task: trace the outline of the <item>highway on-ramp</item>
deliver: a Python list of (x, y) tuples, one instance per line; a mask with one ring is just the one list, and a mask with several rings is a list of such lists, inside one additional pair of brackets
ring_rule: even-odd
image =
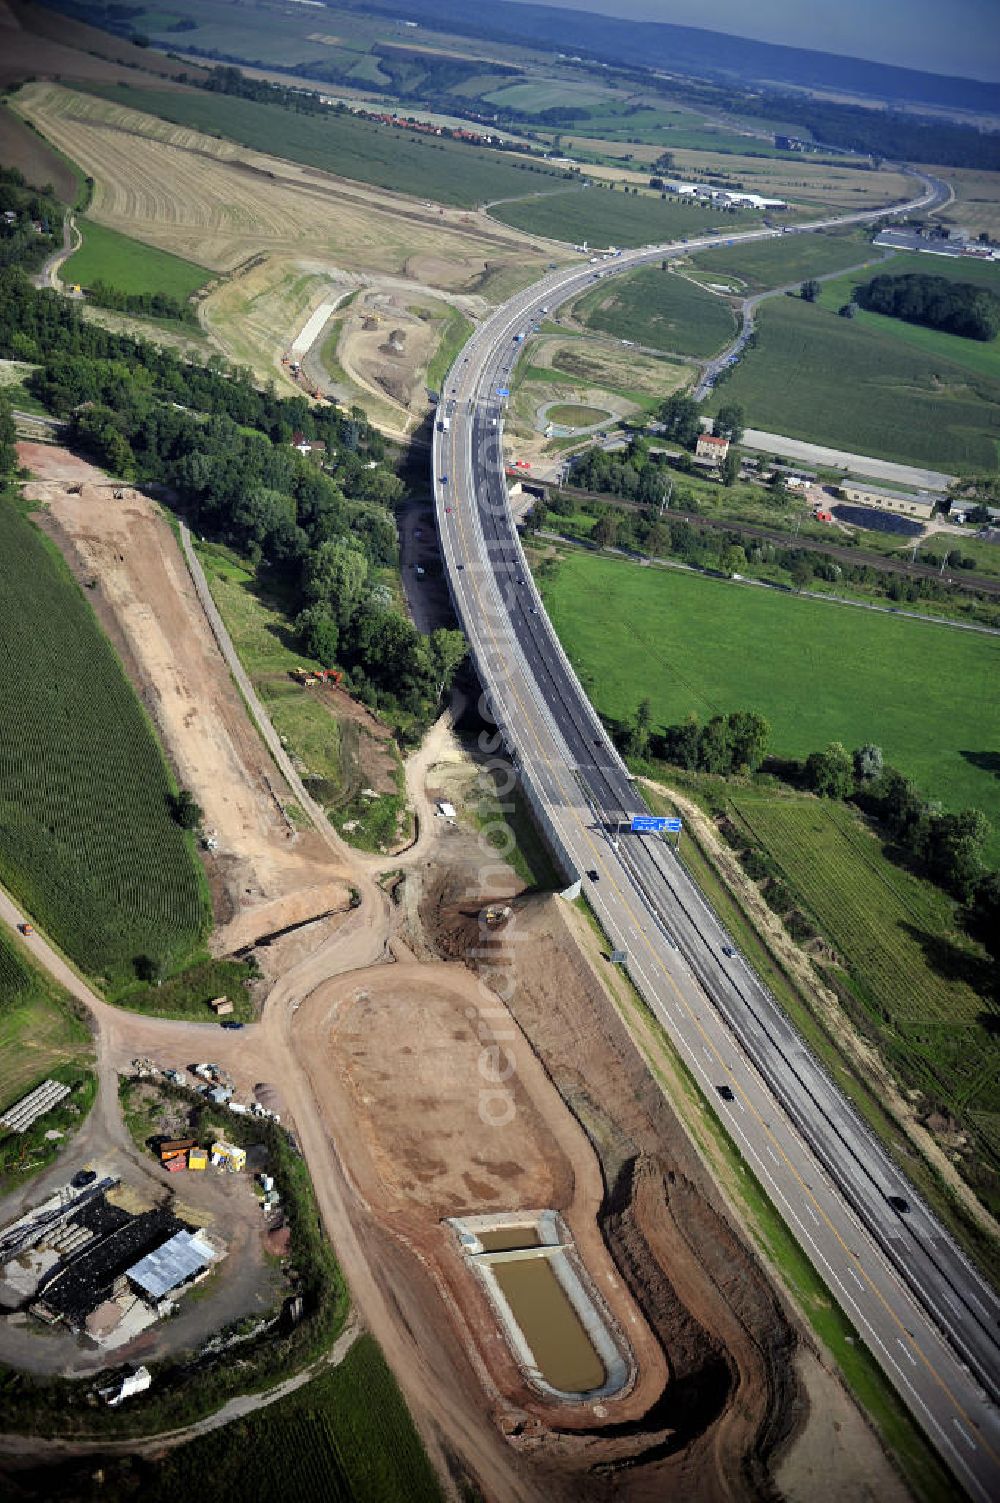
[[(524, 560), (508, 503), (501, 442), (505, 396), (526, 333), (555, 306), (581, 293), (596, 277), (721, 243), (709, 237), (645, 249), (553, 273), (497, 310), (472, 336), (448, 377), (440, 400), (433, 453), (436, 512), (450, 589), (493, 713), (535, 813), (570, 883), (577, 878), (635, 984), (785, 1222), (912, 1415), (968, 1494), (984, 1503), (1000, 1495), (1000, 1299), (953, 1242), (803, 1043), (770, 993), (733, 946), (676, 856), (660, 839), (618, 830), (642, 806), (632, 780), (600, 723), (552, 630)], [(944, 185), (924, 178), (925, 194), (898, 213), (940, 199)], [(815, 230), (874, 217), (857, 215), (810, 225)], [(782, 233), (764, 229), (722, 239), (762, 239)]]

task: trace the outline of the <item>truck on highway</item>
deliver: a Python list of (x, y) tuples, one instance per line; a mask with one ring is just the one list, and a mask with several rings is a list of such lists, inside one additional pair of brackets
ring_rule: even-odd
[(450, 428), (450, 418), (447, 416), (442, 416), (439, 420), (438, 427), (441, 432), (448, 432)]

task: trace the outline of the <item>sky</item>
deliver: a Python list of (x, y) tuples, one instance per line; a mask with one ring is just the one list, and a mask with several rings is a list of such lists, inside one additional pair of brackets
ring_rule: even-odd
[(941, 74), (1000, 81), (1000, 0), (754, 0), (751, 5), (745, 0), (537, 0), (541, 3), (597, 12), (622, 18), (694, 26), (781, 44), (869, 59)]

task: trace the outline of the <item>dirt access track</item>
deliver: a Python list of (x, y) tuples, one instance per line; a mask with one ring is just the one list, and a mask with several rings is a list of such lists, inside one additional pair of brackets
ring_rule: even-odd
[(37, 477), (25, 487), (25, 496), (46, 506), (35, 518), (59, 545), (94, 606), (160, 732), (181, 785), (191, 790), (204, 812), (204, 825), (218, 839), (218, 850), (206, 859), (217, 923), (212, 948), (225, 954), (290, 924), (346, 906), (349, 896), (346, 867), (338, 869), (329, 846), (312, 833), (298, 833), (286, 811), (293, 798), (253, 727), (214, 640), (172, 530), (155, 502), (62, 449), (21, 443), (18, 458)]

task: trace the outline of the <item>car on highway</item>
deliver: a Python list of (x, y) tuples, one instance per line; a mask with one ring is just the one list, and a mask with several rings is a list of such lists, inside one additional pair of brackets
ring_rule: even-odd
[(722, 946), (722, 954), (729, 958), (733, 958), (736, 952), (732, 946), (726, 944)]
[(730, 1102), (735, 1100), (735, 1096), (731, 1087), (727, 1084), (717, 1085), (717, 1091), (722, 1099)]
[(900, 1195), (890, 1194), (887, 1198), (889, 1205), (900, 1214), (904, 1214), (908, 1212), (910, 1208), (908, 1201)]
[(599, 881), (599, 874), (596, 869), (587, 869), (586, 875), (589, 880), (593, 882)]
[(230, 1031), (239, 1031), (243, 1029), (245, 1025), (241, 1022), (233, 1021), (224, 1021), (221, 1025), (222, 1028)]

